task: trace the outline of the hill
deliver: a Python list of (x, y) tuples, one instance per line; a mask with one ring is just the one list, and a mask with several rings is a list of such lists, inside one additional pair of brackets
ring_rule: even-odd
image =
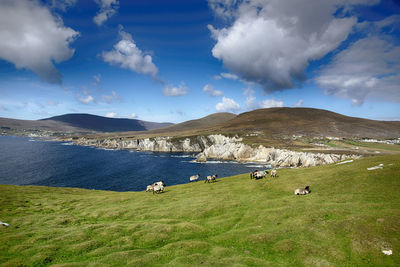
[(0, 130), (13, 133), (14, 132), (18, 133), (22, 133), (25, 131), (43, 131), (66, 132), (87, 132), (87, 130), (80, 128), (75, 127), (68, 124), (50, 120), (45, 121), (25, 120), (14, 119), (6, 118), (0, 118)]
[[(145, 192), (126, 192), (122, 193), (68, 188), (54, 188), (31, 186), (12, 186), (0, 185), (0, 219), (11, 227), (0, 227), (0, 266), (167, 266), (394, 266), (400, 262), (400, 194), (400, 155), (380, 157), (370, 157), (339, 165), (335, 164), (303, 169), (278, 169), (278, 177), (251, 181), (248, 174), (219, 179), (210, 185), (201, 182), (168, 187), (164, 193), (155, 195)], [(304, 196), (294, 196), (293, 189), (311, 185), (311, 194)], [(370, 171), (366, 168), (383, 164), (383, 168)], [(393, 251), (391, 256), (383, 254), (382, 250)]]
[(173, 142), (187, 138), (196, 141), (193, 137), (201, 135), (222, 134), (226, 136), (240, 136), (244, 143), (254, 147), (263, 146), (300, 151), (321, 153), (354, 154), (369, 155), (379, 153), (388, 153), (392, 150), (398, 150), (398, 145), (381, 144), (369, 145), (359, 141), (364, 138), (375, 139), (396, 139), (400, 137), (400, 121), (378, 121), (346, 116), (326, 110), (307, 108), (270, 108), (254, 110), (237, 115), (229, 113), (216, 113), (200, 119), (185, 122), (156, 130), (135, 132), (120, 132), (87, 136), (87, 139), (98, 139), (102, 140), (109, 139), (141, 139), (167, 136), (174, 137)]
[(127, 138), (150, 138), (158, 136), (175, 136), (173, 137), (192, 136), (207, 133), (212, 129), (217, 126), (236, 117), (236, 115), (231, 113), (215, 113), (199, 119), (191, 120), (180, 123), (157, 129), (147, 131), (129, 132), (108, 133), (100, 134), (93, 135), (92, 137), (97, 138), (118, 138), (122, 137)]
[(24, 132), (41, 131), (46, 131), (66, 133), (77, 133), (100, 132), (132, 131), (144, 131), (156, 129), (172, 125), (172, 123), (161, 123), (151, 122), (133, 119), (128, 119), (110, 118), (87, 114), (67, 114), (65, 115), (57, 116), (40, 120), (20, 120), (16, 119), (0, 118), (0, 130), (11, 133), (23, 134)]
[(346, 116), (340, 114), (325, 110), (309, 108), (269, 108), (255, 110), (243, 113), (228, 121), (216, 126), (213, 130), (220, 131), (247, 132), (260, 131), (270, 136), (277, 135), (284, 135), (289, 136), (293, 135), (322, 136), (357, 138), (369, 137), (370, 138), (395, 138), (400, 137), (400, 121), (378, 121)]
[(201, 119), (191, 120), (153, 131), (151, 133), (174, 133), (192, 131), (200, 130), (203, 131), (211, 127), (219, 125), (232, 119), (236, 117), (236, 115), (231, 113), (215, 113), (202, 118)]
[(293, 136), (322, 137), (361, 138), (370, 138), (387, 139), (400, 137), (400, 121), (379, 121), (347, 116), (325, 110), (310, 108), (269, 108), (255, 110), (237, 115), (230, 113), (216, 113), (197, 120), (192, 120), (159, 129), (143, 132), (128, 132), (103, 135), (108, 138), (117, 137), (123, 137), (142, 138), (160, 136), (192, 136), (206, 134), (224, 134), (233, 135), (237, 134), (252, 142), (258, 140), (259, 144), (267, 143), (272, 144), (282, 142)]
[(41, 121), (55, 121), (64, 123), (71, 126), (88, 130), (92, 131), (103, 132), (111, 132), (134, 131), (143, 131), (156, 129), (172, 125), (172, 123), (158, 123), (139, 120), (135, 119), (115, 118), (111, 118), (88, 114), (64, 114), (66, 115), (57, 116), (40, 120)]

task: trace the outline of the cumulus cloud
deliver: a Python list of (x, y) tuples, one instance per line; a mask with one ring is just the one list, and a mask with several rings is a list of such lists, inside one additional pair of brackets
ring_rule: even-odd
[(304, 101), (305, 100), (301, 99), (296, 103), (293, 105), (296, 107), (302, 107), (302, 106), (304, 102)]
[(279, 107), (283, 107), (284, 105), (283, 101), (272, 99), (267, 99), (260, 102), (256, 101), (256, 97), (254, 95), (254, 91), (253, 89), (249, 87), (244, 89), (244, 95), (246, 95), (246, 99), (245, 102), (247, 109), (251, 110), (256, 109), (264, 108)]
[(116, 118), (117, 117), (117, 113), (115, 112), (108, 112), (110, 113), (106, 113), (105, 116), (109, 118)]
[(308, 66), (310, 61), (320, 59), (338, 47), (348, 36), (357, 22), (357, 18), (341, 15), (336, 17), (335, 14), (351, 10), (352, 4), (367, 4), (376, 3), (376, 1), (360, 0), (354, 1), (332, 0), (328, 1), (312, 0), (285, 1), (277, 0), (249, 0), (245, 1), (233, 0), (209, 0), (209, 5), (217, 16), (221, 16), (231, 22), (228, 26), (217, 29), (210, 25), (208, 26), (216, 43), (212, 50), (213, 56), (218, 59), (233, 73), (245, 80), (257, 83), (263, 86), (265, 91), (269, 92), (291, 88), (295, 86), (296, 82), (300, 82), (305, 79), (305, 70)]
[(212, 84), (208, 84), (203, 87), (203, 91), (207, 93), (208, 95), (213, 96), (223, 96), (223, 92), (219, 90), (215, 90), (215, 89)]
[(115, 92), (116, 91), (112, 91), (111, 94), (112, 95), (102, 95), (102, 99), (107, 103), (110, 104), (114, 102), (118, 102), (118, 103), (122, 102), (122, 97)]
[(233, 99), (225, 97), (223, 97), (222, 100), (223, 101), (216, 104), (216, 108), (217, 112), (237, 112), (241, 109), (240, 105), (233, 100)]
[(95, 0), (96, 4), (100, 7), (99, 11), (93, 19), (96, 25), (100, 26), (111, 17), (116, 13), (119, 7), (119, 1), (117, 0)]
[(170, 84), (166, 85), (163, 89), (163, 94), (166, 96), (172, 97), (177, 96), (185, 95), (188, 93), (189, 89), (185, 84), (184, 82), (180, 82), (182, 83), (180, 85), (176, 87)]
[(129, 118), (132, 119), (137, 119), (138, 117), (136, 113), (131, 113), (130, 115), (129, 113)]
[(220, 76), (226, 79), (237, 80), (239, 77), (237, 75), (230, 73), (221, 73)]
[(60, 72), (54, 67), (53, 62), (58, 63), (70, 59), (74, 53), (74, 49), (70, 48), (69, 46), (79, 34), (72, 29), (64, 26), (61, 18), (53, 16), (47, 7), (41, 5), (36, 1), (21, 0), (17, 1), (11, 0), (4, 0), (0, 2), (0, 58), (13, 63), (17, 69), (27, 69), (31, 70), (38, 75), (41, 80), (52, 83), (60, 84), (62, 79)]
[(282, 107), (284, 106), (284, 105), (283, 101), (272, 99), (267, 99), (262, 101), (260, 107), (263, 108)]
[(95, 100), (93, 96), (89, 95), (85, 96), (78, 96), (78, 101), (83, 104), (88, 104), (95, 103)]
[(65, 11), (70, 7), (74, 6), (77, 2), (77, 0), (51, 0), (50, 5), (50, 7), (54, 9), (58, 9), (62, 11)]
[(148, 54), (143, 53), (136, 45), (130, 34), (123, 31), (123, 27), (121, 25), (119, 32), (121, 39), (118, 43), (114, 45), (114, 49), (111, 51), (102, 53), (103, 60), (108, 63), (118, 65), (122, 68), (130, 69), (132, 71), (143, 74), (149, 74), (155, 77), (159, 71), (152, 61), (152, 57)]
[(223, 78), (227, 79), (236, 80), (240, 78), (236, 75), (231, 73), (221, 73), (218, 75), (216, 75), (212, 78), (216, 80), (221, 80)]
[(335, 56), (331, 64), (323, 68), (316, 80), (320, 87), (324, 88), (326, 94), (334, 95), (338, 97), (351, 99), (353, 105), (362, 105), (367, 98), (378, 100), (400, 102), (400, 46), (396, 46), (392, 40), (383, 36), (370, 36), (359, 40), (354, 43), (347, 49), (342, 51)]

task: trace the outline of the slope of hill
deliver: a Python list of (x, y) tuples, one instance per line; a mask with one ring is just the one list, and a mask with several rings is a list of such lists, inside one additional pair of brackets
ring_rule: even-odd
[(0, 118), (0, 129), (3, 131), (12, 131), (16, 132), (31, 131), (43, 131), (66, 132), (87, 132), (87, 130), (81, 128), (75, 127), (66, 123), (59, 122), (50, 120), (46, 121), (23, 120), (15, 119), (4, 118)]
[(354, 137), (359, 138), (365, 137), (374, 138), (396, 138), (400, 136), (400, 121), (378, 121), (346, 116), (325, 110), (309, 108), (270, 108), (255, 110), (241, 114), (230, 120), (214, 127), (214, 130), (219, 131), (246, 132), (250, 132), (261, 131), (268, 135), (297, 135), (320, 136)]
[(40, 120), (41, 121), (54, 121), (61, 122), (74, 127), (100, 132), (112, 132), (135, 131), (143, 131), (156, 129), (172, 125), (172, 123), (159, 123), (137, 120), (138, 119), (109, 118), (95, 115), (87, 114), (64, 114), (66, 115), (57, 116)]
[[(302, 169), (278, 169), (278, 177), (251, 181), (248, 174), (218, 179), (216, 183), (208, 184), (203, 182), (167, 187), (165, 192), (157, 195), (146, 192), (127, 192), (123, 193), (80, 189), (0, 185), (0, 209), (1, 221), (9, 223), (9, 227), (0, 227), (0, 265), (5, 266), (229, 266), (397, 266), (400, 261), (400, 193), (400, 156), (371, 157), (340, 165), (332, 165)], [(293, 195), (294, 188), (310, 186), (311, 194), (304, 196)], [(383, 168), (370, 171), (366, 168), (383, 164)], [(392, 251), (392, 256), (385, 255), (382, 251)]]
[(20, 120), (16, 119), (0, 118), (0, 131), (12, 134), (22, 134), (25, 132), (45, 131), (65, 133), (77, 133), (100, 132), (134, 131), (144, 131), (156, 129), (172, 125), (172, 123), (160, 123), (144, 121), (133, 119), (126, 119), (110, 118), (87, 114), (68, 114), (35, 121), (33, 120)]
[(154, 133), (164, 133), (189, 131), (200, 130), (204, 130), (210, 127), (216, 126), (228, 121), (236, 117), (236, 115), (231, 113), (215, 113), (210, 115), (209, 115), (200, 119), (192, 120), (177, 124), (167, 127), (153, 131), (151, 132)]

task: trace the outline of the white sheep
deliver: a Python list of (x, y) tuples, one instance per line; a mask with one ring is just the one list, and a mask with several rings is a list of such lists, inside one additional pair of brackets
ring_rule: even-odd
[(309, 186), (304, 187), (306, 188), (301, 188), (295, 189), (294, 194), (297, 195), (305, 195), (310, 193), (311, 191), (309, 187)]
[(198, 174), (196, 175), (190, 176), (190, 182), (194, 181), (198, 181), (200, 175)]
[(153, 188), (153, 194), (156, 193), (160, 193), (164, 191), (164, 186), (161, 184), (156, 184)]
[(273, 177), (277, 177), (277, 171), (274, 169), (275, 170), (271, 170), (271, 172), (270, 176)]
[(159, 193), (164, 191), (164, 189), (165, 185), (163, 181), (158, 181), (160, 182), (156, 182), (151, 185), (153, 193), (153, 194), (155, 193)]
[(207, 176), (205, 182), (205, 183), (208, 182), (206, 183), (215, 182), (218, 175), (216, 174), (215, 174), (211, 176)]
[(148, 185), (146, 188), (146, 192), (153, 191), (153, 189), (152, 185)]

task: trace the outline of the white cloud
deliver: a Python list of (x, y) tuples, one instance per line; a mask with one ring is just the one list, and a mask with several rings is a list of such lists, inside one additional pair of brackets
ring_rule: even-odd
[(122, 102), (122, 97), (119, 95), (114, 91), (113, 92), (112, 90), (111, 95), (102, 95), (103, 100), (107, 103), (110, 104), (114, 102), (114, 101), (119, 103)]
[(54, 9), (58, 9), (62, 11), (65, 11), (70, 7), (74, 6), (77, 2), (77, 0), (51, 0), (50, 7)]
[(279, 107), (283, 107), (284, 105), (283, 101), (272, 99), (268, 99), (261, 101), (263, 102), (258, 102), (257, 103), (256, 98), (254, 95), (254, 91), (253, 89), (249, 87), (244, 89), (244, 95), (246, 95), (247, 96), (245, 101), (247, 109), (251, 110), (263, 108)]
[(241, 108), (239, 104), (237, 103), (232, 99), (225, 97), (223, 97), (222, 100), (223, 101), (216, 104), (216, 108), (217, 112), (238, 112)]
[(334, 95), (338, 97), (350, 99), (354, 105), (362, 105), (366, 99), (400, 102), (400, 46), (396, 46), (394, 41), (384, 36), (369, 36), (355, 42), (347, 49), (342, 51), (335, 56), (331, 64), (322, 69), (318, 77), (316, 77), (316, 82), (324, 89), (326, 94)]
[(101, 26), (102, 24), (116, 13), (119, 7), (119, 1), (117, 0), (95, 0), (96, 4), (100, 7), (99, 11), (93, 19), (96, 25)]
[(293, 105), (296, 107), (302, 107), (302, 106), (304, 102), (304, 101), (305, 100), (301, 99), (296, 103)]
[(236, 80), (240, 78), (236, 75), (231, 73), (220, 73), (220, 75), (217, 75), (213, 76), (213, 79), (216, 80), (221, 80), (223, 78), (227, 79)]
[(100, 83), (101, 79), (101, 74), (98, 74), (93, 76), (94, 84), (94, 85), (98, 85)]
[(263, 100), (261, 103), (260, 107), (263, 108), (281, 107), (285, 106), (284, 105), (283, 101), (272, 99), (266, 99), (268, 100)]
[(220, 76), (226, 79), (237, 80), (239, 77), (237, 75), (230, 73), (221, 73)]
[(117, 117), (117, 113), (115, 112), (108, 112), (110, 113), (106, 113), (105, 116), (109, 118), (116, 118)]
[(212, 84), (208, 84), (203, 87), (203, 91), (207, 93), (208, 95), (213, 96), (223, 96), (223, 92), (219, 90), (215, 90), (215, 89)]
[(171, 97), (185, 95), (187, 94), (189, 90), (187, 86), (186, 86), (184, 82), (180, 82), (182, 83), (177, 87), (173, 86), (174, 85), (169, 84), (163, 88), (163, 93), (165, 96), (169, 96)]
[(53, 62), (58, 63), (70, 59), (74, 53), (74, 49), (70, 48), (69, 46), (79, 34), (72, 29), (64, 26), (60, 17), (54, 17), (47, 7), (41, 5), (36, 1), (21, 0), (17, 1), (11, 0), (2, 0), (0, 3), (0, 58), (13, 63), (17, 69), (27, 69), (31, 70), (39, 76), (43, 81), (60, 84), (62, 77), (58, 70), (54, 67)]
[(279, 0), (250, 0), (246, 1), (226, 0), (209, 0), (209, 4), (215, 13), (232, 22), (229, 26), (217, 29), (209, 24), (209, 28), (216, 43), (212, 50), (213, 56), (218, 59), (232, 72), (236, 74), (242, 79), (260, 84), (264, 87), (265, 91), (270, 92), (294, 87), (296, 82), (304, 80), (305, 76), (304, 72), (310, 61), (320, 59), (338, 47), (347, 37), (356, 23), (358, 18), (341, 16), (336, 18), (334, 13), (341, 13), (351, 10), (352, 4), (369, 4), (377, 2), (364, 0), (354, 1), (332, 0), (328, 1), (312, 0), (283, 1)]
[(138, 117), (136, 113), (131, 113), (130, 115), (129, 113), (129, 118), (132, 119), (137, 119)]
[(78, 97), (78, 101), (83, 104), (87, 104), (94, 103), (95, 101), (94, 97), (90, 95), (86, 95), (88, 96), (82, 96)]
[(153, 64), (151, 56), (142, 52), (136, 45), (130, 34), (123, 31), (123, 27), (121, 25), (120, 28), (119, 33), (122, 39), (118, 43), (114, 45), (114, 49), (112, 51), (106, 52), (103, 51), (102, 56), (104, 61), (113, 64), (120, 65), (121, 68), (129, 69), (135, 72), (145, 74), (149, 74), (154, 77), (157, 75), (158, 71), (157, 67)]

